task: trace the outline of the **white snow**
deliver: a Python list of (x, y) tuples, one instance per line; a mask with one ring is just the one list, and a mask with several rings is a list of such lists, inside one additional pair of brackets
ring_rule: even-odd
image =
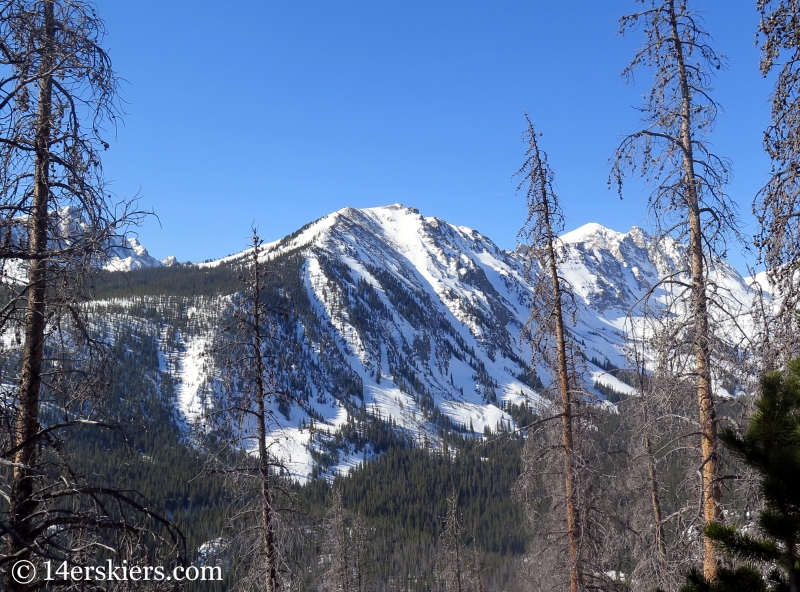
[(123, 239), (117, 239), (118, 246), (115, 246), (113, 250), (113, 257), (103, 267), (108, 271), (127, 271), (151, 267), (159, 267), (164, 264), (150, 255), (147, 250), (139, 241), (136, 237), (126, 237)]
[(203, 337), (186, 337), (185, 340), (180, 340), (185, 350), (177, 354), (177, 371), (174, 375), (177, 379), (177, 398), (180, 411), (190, 424), (201, 414), (203, 408), (202, 394), (199, 390), (208, 377), (207, 364), (204, 354), (207, 346), (207, 340)]
[[(485, 428), (511, 425), (511, 417), (488, 401), (488, 389), (478, 381), (476, 367), (483, 367), (492, 379), (498, 403), (527, 401), (537, 408), (547, 403), (517, 377), (527, 370), (518, 362), (531, 360), (530, 346), (519, 337), (527, 321), (532, 293), (525, 276), (522, 254), (503, 251), (475, 230), (420, 216), (419, 211), (398, 205), (363, 209), (346, 208), (317, 220), (295, 236), (263, 245), (265, 259), (296, 249), (304, 249), (303, 282), (312, 306), (328, 332), (338, 353), (363, 382), (364, 405), (371, 414), (394, 422), (411, 437), (437, 443), (437, 426), (432, 425), (419, 405), (419, 395), (394, 382), (389, 368), (392, 360), (401, 359), (446, 417), (481, 436)], [(648, 292), (668, 271), (682, 264), (685, 249), (670, 238), (657, 245), (640, 227), (623, 234), (596, 224), (587, 224), (560, 237), (566, 259), (561, 271), (579, 296), (577, 323), (570, 327), (571, 338), (581, 343), (586, 355), (622, 368), (626, 365), (626, 333), (642, 338), (654, 329), (642, 322), (638, 308), (646, 297), (654, 307), (669, 301), (674, 292), (669, 286)], [(207, 302), (198, 307), (186, 306), (187, 314), (203, 326), (179, 334), (174, 346), (161, 339), (163, 364), (177, 379), (177, 396), (180, 412), (190, 424), (203, 409), (203, 387), (211, 372), (202, 354), (211, 340), (215, 316), (214, 303)], [(346, 266), (355, 284), (362, 278), (374, 291), (389, 316), (381, 318), (380, 335), (362, 336), (342, 304), (346, 298), (344, 282), (330, 281), (322, 267), (322, 254)], [(275, 427), (271, 436), (271, 449), (290, 474), (303, 481), (313, 470), (311, 429), (294, 427), (309, 416), (295, 407), (290, 425)], [(732, 304), (730, 319), (715, 319), (734, 336), (737, 324), (748, 327), (747, 307), (753, 294), (748, 282), (729, 266), (718, 262), (708, 271)], [(315, 385), (310, 405), (322, 421), (313, 422), (317, 435), (332, 434), (348, 420), (342, 403)], [(392, 304), (394, 296), (384, 284), (376, 268), (389, 275), (416, 301), (415, 307), (433, 319), (433, 326), (417, 327)], [(589, 363), (587, 387), (596, 381), (628, 395), (636, 390)], [(362, 462), (363, 454), (344, 450), (334, 471), (348, 471)], [(316, 361), (327, 354), (318, 343), (304, 342), (305, 351)], [(210, 267), (247, 256), (249, 250), (199, 266)], [(550, 380), (546, 368), (535, 368), (544, 383)], [(425, 355), (416, 352), (418, 343), (428, 343)], [(305, 328), (298, 325), (298, 335), (306, 336)]]

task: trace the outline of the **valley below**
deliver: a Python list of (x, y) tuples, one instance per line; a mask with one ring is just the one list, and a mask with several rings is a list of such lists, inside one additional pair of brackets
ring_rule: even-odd
[[(268, 449), (285, 516), (279, 522), (284, 572), (298, 589), (317, 589), (330, 569), (329, 523), (332, 491), (339, 491), (351, 534), (355, 518), (362, 534), (364, 569), (374, 590), (434, 590), (442, 561), (449, 500), (454, 500), (463, 523), (459, 541), (474, 554), (472, 568), (484, 590), (521, 590), (530, 578), (529, 533), (520, 486), (524, 442), (538, 433), (532, 426), (552, 413), (551, 374), (531, 361), (529, 310), (533, 298), (526, 250), (504, 251), (474, 229), (454, 226), (398, 204), (362, 210), (347, 208), (315, 221), (286, 237), (259, 247), (264, 269), (263, 303), (269, 312), (264, 346), (271, 364), (267, 417)], [(79, 438), (74, 443), (100, 473), (108, 473), (106, 454), (143, 496), (168, 513), (187, 533), (187, 553), (198, 561), (221, 561), (230, 537), (225, 523), (238, 498), (221, 474), (209, 470), (209, 459), (228, 441), (237, 441), (234, 454), (254, 455), (253, 423), (239, 423), (228, 432), (208, 433), (211, 420), (241, 386), (226, 378), (231, 330), (252, 251), (198, 264), (156, 261), (138, 243), (132, 254), (124, 249), (95, 279), (88, 311), (92, 327), (112, 347), (117, 360), (109, 409), (126, 427), (126, 445), (112, 436)], [(577, 296), (568, 338), (581, 345), (584, 396), (594, 410), (600, 448), (623, 450), (636, 433), (627, 420), (626, 402), (640, 397), (632, 366), (632, 338), (646, 329), (640, 319), (642, 305), (669, 297), (656, 283), (679, 267), (686, 248), (670, 240), (657, 241), (637, 227), (624, 234), (592, 223), (561, 236), (562, 270)], [(751, 326), (752, 282), (721, 261), (712, 270), (740, 327)], [(717, 395), (733, 416), (743, 413), (736, 403), (745, 386), (731, 372), (722, 372)], [(676, 473), (669, 504), (677, 509), (688, 494)], [(621, 554), (612, 573), (627, 573), (632, 561)], [(541, 500), (551, 484), (540, 484)]]

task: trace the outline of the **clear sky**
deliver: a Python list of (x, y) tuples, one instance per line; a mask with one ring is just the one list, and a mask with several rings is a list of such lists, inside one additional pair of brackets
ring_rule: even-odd
[[(512, 175), (522, 163), (525, 109), (541, 132), (567, 216), (567, 230), (592, 221), (624, 232), (633, 225), (647, 226), (644, 190), (633, 183), (622, 202), (607, 188), (608, 160), (623, 134), (637, 128), (636, 106), (651, 82), (643, 72), (632, 87), (618, 77), (642, 39), (641, 35), (622, 37), (617, 33), (617, 18), (641, 6), (632, 0), (575, 0), (569, 4), (526, 0), (465, 0), (458, 2), (422, 0), (213, 0), (96, 0), (109, 31), (105, 43), (121, 78), (126, 115), (104, 160), (106, 174), (120, 198), (141, 194), (141, 205), (158, 213), (139, 230), (140, 240), (158, 259), (173, 254), (181, 261), (217, 258), (246, 248), (251, 222), (256, 221), (265, 240), (275, 240), (319, 217), (346, 206), (369, 207), (399, 202), (452, 223), (474, 227), (505, 248), (513, 248), (525, 214), (524, 195), (516, 195)], [(749, 225), (752, 196), (764, 182), (769, 166), (760, 144), (768, 120), (771, 83), (760, 77), (754, 35), (758, 19), (753, 0), (694, 0), (714, 38), (716, 49), (728, 57), (729, 68), (717, 74), (714, 97), (725, 107), (712, 138), (718, 153), (733, 159), (734, 181), (729, 190)], [(746, 258), (734, 253), (732, 260), (741, 269)]]

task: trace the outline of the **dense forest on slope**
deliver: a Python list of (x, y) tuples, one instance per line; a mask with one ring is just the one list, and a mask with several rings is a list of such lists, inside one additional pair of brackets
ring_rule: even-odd
[[(455, 493), (466, 522), (464, 545), (476, 544), (484, 555), (485, 580), (507, 586), (516, 581), (519, 558), (524, 551), (526, 540), (520, 508), (511, 499), (511, 487), (519, 475), (521, 438), (504, 438), (488, 445), (459, 435), (446, 435), (444, 451), (421, 447), (389, 424), (373, 418), (374, 427), (360, 436), (370, 438), (371, 450), (383, 454), (332, 483), (341, 489), (347, 509), (362, 516), (369, 530), (371, 575), (377, 589), (432, 589), (438, 542), (441, 535), (446, 497)], [(174, 383), (170, 375), (160, 370), (156, 340), (122, 324), (113, 338), (115, 368), (111, 391), (104, 400), (106, 415), (116, 420), (119, 430), (79, 429), (68, 442), (81, 469), (98, 484), (112, 483), (132, 492), (148, 506), (172, 520), (185, 534), (188, 563), (196, 563), (201, 545), (226, 535), (226, 508), (232, 503), (222, 477), (203, 473), (208, 455), (194, 440), (176, 411)], [(290, 528), (306, 533), (290, 552), (286, 562), (296, 570), (306, 589), (314, 589), (321, 552), (321, 523), (329, 500), (332, 482), (319, 477), (303, 485), (287, 482), (290, 499), (284, 501), (295, 510), (289, 519)], [(513, 411), (527, 418), (531, 412), (523, 407)], [(150, 276), (147, 270), (129, 276)], [(215, 589), (213, 584), (204, 583), (203, 590)], [(229, 579), (219, 589), (226, 589)]]
[(168, 295), (192, 297), (197, 296), (210, 296), (233, 293), (241, 288), (241, 283), (236, 276), (238, 269), (228, 262), (215, 266), (201, 268), (191, 265), (177, 265), (169, 267), (155, 267), (138, 269), (128, 272), (101, 272), (94, 278), (93, 297), (97, 299), (122, 298), (151, 295)]
[[(332, 355), (322, 360), (349, 416), (332, 434), (319, 433), (312, 454), (316, 465), (311, 480), (301, 485), (287, 480), (280, 488), (290, 494), (280, 504), (291, 509), (283, 524), (292, 534), (285, 550), (286, 569), (302, 582), (300, 589), (318, 588), (326, 565), (324, 524), (333, 486), (341, 492), (345, 509), (363, 519), (368, 531), (368, 571), (376, 589), (433, 590), (448, 496), (455, 496), (464, 526), (462, 541), (467, 550), (476, 545), (481, 554), (482, 581), (492, 589), (515, 590), (525, 579), (524, 554), (531, 535), (521, 507), (510, 493), (521, 472), (522, 434), (508, 435), (487, 430), (482, 440), (438, 413), (438, 409), (422, 406), (437, 428), (438, 446), (388, 419), (366, 413), (360, 388), (322, 330), (301, 279), (302, 256), (291, 252), (273, 260), (266, 296), (270, 305), (291, 308), (291, 316), (306, 327), (305, 339), (325, 344)], [(190, 317), (189, 309), (212, 306), (240, 287), (238, 263), (228, 262), (212, 268), (179, 267), (100, 275), (94, 294), (119, 321), (113, 343), (119, 366), (110, 400), (120, 407), (114, 411), (127, 421), (127, 443), (122, 447), (114, 434), (102, 434), (85, 441), (87, 459), (115, 458), (115, 467), (104, 479), (126, 479), (186, 531), (190, 561), (204, 543), (226, 537), (226, 513), (233, 500), (221, 480), (202, 474), (208, 455), (194, 437), (178, 407), (175, 377), (159, 364), (159, 333), (141, 329), (138, 319), (146, 320), (150, 327), (168, 328), (167, 346), (181, 349), (179, 334), (197, 330), (204, 317)], [(330, 281), (354, 286), (338, 294), (339, 311), (348, 311), (349, 321), (366, 340), (376, 333), (386, 312), (372, 285), (356, 281), (334, 260), (321, 256), (322, 271)], [(610, 474), (624, 466), (631, 434), (627, 396), (600, 383), (597, 388), (618, 405), (616, 411), (602, 411), (596, 441), (603, 458), (615, 459), (597, 468)], [(667, 512), (675, 512), (688, 502), (691, 489), (686, 487), (686, 459), (668, 452), (662, 470)], [(397, 357), (386, 371), (425, 403), (426, 387), (417, 381), (414, 366)], [(413, 296), (383, 274), (376, 274), (393, 287), (393, 303), (411, 317), (427, 318), (431, 313), (420, 311)], [(536, 422), (536, 412), (527, 404), (501, 404), (520, 427)], [(332, 469), (348, 454), (367, 461), (349, 473), (333, 479)], [(590, 362), (632, 385), (635, 376), (595, 357)], [(474, 373), (490, 400), (493, 383), (485, 368), (475, 363)], [(285, 368), (298, 362), (289, 350), (281, 351), (278, 364)], [(630, 569), (632, 549), (626, 549), (618, 559), (620, 569)], [(276, 321), (277, 332), (287, 338), (293, 331), (283, 318)], [(622, 509), (632, 504), (629, 493), (615, 501)], [(464, 342), (459, 346), (468, 360), (477, 357)], [(729, 411), (738, 418), (741, 410), (734, 404)], [(92, 467), (102, 475), (100, 459)], [(292, 377), (289, 384), (304, 384)]]
[[(435, 590), (441, 551), (448, 497), (455, 498), (463, 526), (461, 541), (468, 554), (477, 548), (481, 580), (488, 590), (522, 590), (528, 577), (526, 552), (531, 550), (532, 533), (522, 507), (511, 493), (520, 476), (525, 431), (509, 434), (505, 425), (476, 434), (423, 405), (436, 430), (435, 439), (423, 437), (391, 419), (367, 413), (360, 384), (333, 346), (321, 361), (349, 417), (330, 434), (320, 430), (310, 453), (316, 463), (310, 479), (299, 483), (275, 474), (275, 487), (286, 492), (279, 504), (290, 510), (282, 516), (285, 567), (301, 590), (318, 590), (329, 562), (325, 526), (334, 489), (340, 491), (345, 509), (365, 522), (368, 543), (365, 568), (375, 590)], [(93, 323), (112, 346), (114, 373), (111, 389), (101, 401), (104, 417), (113, 418), (120, 429), (76, 429), (67, 442), (78, 468), (98, 484), (117, 484), (175, 523), (185, 534), (188, 563), (218, 561), (207, 556), (208, 544), (229, 537), (228, 516), (237, 499), (223, 476), (204, 473), (210, 455), (205, 442), (198, 441), (180, 402), (181, 379), (170, 353), (185, 350), (187, 335), (217, 332), (239, 283), (236, 262), (208, 268), (178, 267), (103, 274), (95, 281), (95, 301), (89, 303)], [(595, 469), (611, 474), (626, 475), (636, 402), (615, 388), (596, 385), (616, 407), (597, 409)], [(302, 257), (290, 252), (274, 260), (267, 295), (270, 305), (291, 307), (291, 317), (306, 326), (305, 338), (331, 346), (301, 281)], [(686, 479), (691, 466), (678, 443), (658, 442), (664, 456), (660, 468), (666, 513), (677, 513), (694, 501)], [(348, 310), (349, 321), (367, 339), (378, 330), (385, 311), (374, 287), (349, 277), (354, 289), (340, 293), (341, 310)], [(384, 371), (422, 401), (427, 401), (425, 386), (415, 380), (416, 363), (398, 357)], [(497, 402), (522, 427), (540, 419), (531, 405)], [(187, 584), (187, 590), (227, 590), (236, 571), (235, 558), (221, 559), (227, 579), (220, 584)], [(636, 384), (635, 374), (619, 369), (606, 359), (586, 360), (629, 385)], [(642, 490), (622, 491), (613, 501), (623, 513), (634, 507)], [(485, 367), (473, 362), (474, 377), (490, 400), (493, 382)], [(722, 403), (720, 413), (741, 423), (743, 400)], [(324, 272), (337, 282), (350, 273), (335, 262), (321, 258)], [(614, 567), (626, 573), (633, 564), (634, 548), (622, 547)], [(408, 316), (431, 317), (411, 306), (413, 295), (392, 296)], [(335, 470), (345, 458), (363, 460), (352, 472), (336, 476)], [(298, 362), (289, 348), (278, 355), (278, 367), (287, 368)], [(276, 321), (277, 333), (287, 339), (294, 331), (283, 317)], [(478, 355), (462, 340), (456, 351), (471, 362)], [(4, 358), (4, 374), (14, 373), (15, 359)], [(726, 487), (726, 503), (734, 511), (740, 508)], [(539, 510), (548, 509), (545, 489), (535, 492), (541, 499)], [(288, 384), (302, 385), (301, 376), (293, 376)], [(297, 418), (289, 405), (280, 413)], [(727, 474), (738, 474), (735, 466), (727, 465)], [(614, 528), (621, 531), (627, 527), (623, 519)]]
[[(515, 567), (525, 550), (526, 537), (521, 509), (512, 499), (511, 490), (519, 475), (521, 439), (505, 439), (487, 445), (475, 440), (453, 437), (443, 452), (422, 448), (395, 448), (333, 482), (332, 487), (340, 489), (347, 508), (362, 517), (370, 530), (370, 562), (377, 589), (391, 589), (386, 585), (393, 580), (404, 589), (422, 590), (433, 589), (435, 564), (446, 511), (446, 498), (455, 496), (463, 517), (465, 546), (476, 544), (483, 557), (485, 582), (495, 582), (491, 589), (513, 589), (517, 576)], [(330, 483), (316, 480), (298, 490), (298, 500), (313, 513), (324, 507), (330, 495)]]

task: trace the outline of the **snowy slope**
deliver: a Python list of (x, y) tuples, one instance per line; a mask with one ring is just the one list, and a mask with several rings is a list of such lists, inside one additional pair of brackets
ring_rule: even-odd
[[(530, 348), (519, 335), (528, 318), (531, 290), (523, 272), (523, 252), (506, 252), (477, 231), (421, 215), (417, 210), (397, 204), (376, 208), (339, 210), (285, 238), (265, 245), (264, 258), (285, 275), (277, 297), (296, 313), (291, 319), (275, 321), (280, 343), (294, 344), (281, 352), (280, 387), (295, 403), (275, 405), (274, 448), (292, 474), (304, 479), (323, 456), (330, 471), (345, 470), (373, 454), (376, 448), (353, 435), (355, 417), (379, 418), (410, 438), (436, 443), (443, 428), (481, 433), (511, 427), (512, 419), (504, 409), (507, 403), (540, 403), (534, 374), (545, 383), (550, 380), (543, 368), (530, 369)], [(578, 323), (570, 328), (572, 338), (582, 343), (587, 359), (587, 388), (598, 382), (623, 394), (631, 389), (603, 369), (625, 366), (625, 331), (632, 329), (627, 314), (646, 298), (664, 301), (669, 297), (668, 288), (650, 291), (661, 277), (682, 270), (685, 248), (668, 240), (659, 244), (638, 227), (624, 234), (591, 223), (560, 237), (565, 260), (562, 271), (578, 295)], [(156, 305), (168, 318), (184, 318), (178, 331), (151, 322), (151, 333), (159, 342), (166, 370), (176, 378), (176, 406), (190, 425), (204, 405), (214, 403), (204, 399), (223, 363), (202, 355), (212, 345), (234, 300), (228, 296), (214, 299), (159, 300), (129, 303), (132, 315)], [(752, 294), (746, 281), (731, 267), (719, 262), (709, 272), (731, 301), (731, 310), (748, 306)], [(199, 271), (234, 265), (249, 254), (245, 252), (197, 267)], [(136, 251), (145, 266), (149, 254)]]
[[(107, 254), (102, 261), (98, 261), (97, 265), (109, 271), (122, 271), (161, 266), (162, 262), (152, 257), (136, 237), (121, 234), (110, 237), (105, 245)], [(63, 248), (71, 244), (76, 238), (85, 234), (88, 224), (81, 219), (79, 209), (73, 206), (68, 206), (50, 212), (52, 226), (49, 230), (51, 246)], [(9, 247), (25, 251), (28, 240), (28, 219), (25, 215), (13, 219), (8, 237)], [(4, 268), (0, 274), (10, 278), (20, 279), (26, 277), (27, 266), (20, 260), (3, 261)]]
[[(150, 255), (145, 247), (134, 237), (120, 237), (115, 240), (115, 244), (112, 249), (110, 259), (103, 267), (108, 271), (127, 271), (144, 268), (153, 267), (161, 267), (163, 263)], [(172, 261), (168, 257), (166, 261)]]

